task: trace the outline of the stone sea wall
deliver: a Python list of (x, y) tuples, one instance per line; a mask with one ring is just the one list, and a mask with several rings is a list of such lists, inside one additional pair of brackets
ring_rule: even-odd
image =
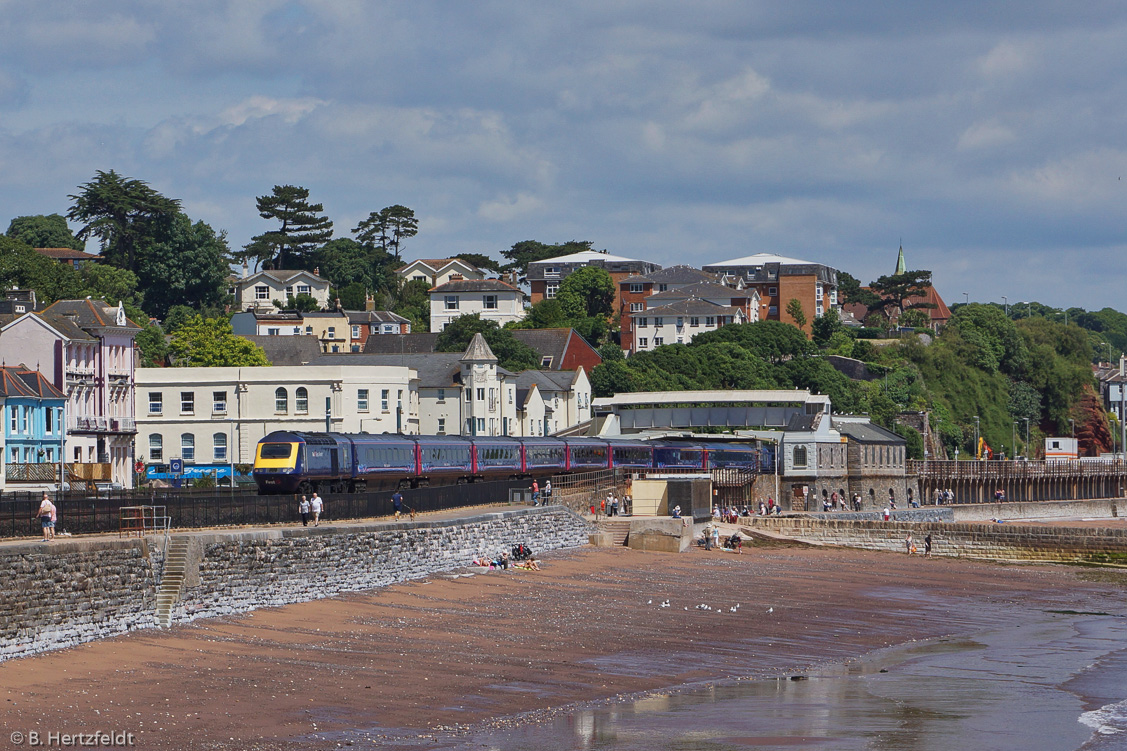
[[(174, 623), (323, 598), (343, 592), (375, 588), (467, 565), (476, 557), (495, 556), (517, 543), (525, 543), (536, 552), (585, 545), (594, 526), (561, 506), (508, 511), (444, 521), (356, 524), (334, 526), (172, 533), (189, 539), (184, 585), (172, 614)], [(156, 626), (156, 598), (163, 569), (164, 538), (93, 540), (59, 538), (50, 544), (30, 543), (0, 547), (0, 565), (7, 574), (0, 593), (0, 661)]]

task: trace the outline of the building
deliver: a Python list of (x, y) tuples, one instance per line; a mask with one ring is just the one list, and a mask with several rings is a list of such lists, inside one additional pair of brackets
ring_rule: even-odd
[(351, 351), (351, 328), (348, 315), (344, 311), (334, 310), (330, 311), (310, 312), (302, 314), (303, 334), (315, 337), (320, 343), (321, 351), (327, 353), (342, 353)]
[(524, 319), (524, 292), (500, 280), (481, 280), (451, 281), (429, 290), (430, 302), (430, 328), (432, 332), (440, 332), (454, 319), (464, 315), (478, 314), (483, 320), (493, 320), (499, 325)]
[(575, 270), (589, 266), (601, 267), (608, 272), (616, 285), (616, 298), (614, 304), (615, 318), (623, 308), (623, 301), (619, 287), (620, 282), (631, 276), (651, 274), (661, 268), (658, 264), (590, 250), (564, 256), (528, 263), (527, 276), (530, 287), (530, 302), (534, 305), (544, 299), (552, 299), (556, 296), (561, 281)]
[(838, 271), (826, 265), (772, 254), (762, 253), (703, 266), (702, 270), (741, 279), (745, 288), (758, 292), (760, 298), (758, 320), (774, 320), (796, 325), (795, 319), (786, 309), (791, 300), (798, 300), (807, 320), (804, 329), (809, 336), (810, 325), (815, 318), (838, 308)]
[[(670, 303), (632, 314), (634, 334), (633, 352), (650, 350), (666, 344), (688, 343), (698, 334), (715, 330), (725, 325), (739, 324), (747, 321), (743, 307), (717, 304), (713, 301), (693, 298)], [(656, 294), (651, 300), (657, 300)]]
[(31, 289), (24, 289), (14, 288), (5, 291), (0, 299), (0, 316), (4, 316), (7, 320), (11, 320), (11, 316), (20, 315), (27, 312), (39, 310), (35, 291)]
[(303, 314), (297, 311), (269, 310), (252, 310), (234, 313), (230, 319), (233, 333), (240, 336), (293, 336), (305, 333), (304, 329)]
[(20, 364), (19, 366), (0, 366), (0, 420), (4, 421), (0, 434), (0, 490), (32, 490), (54, 484), (59, 475), (59, 463), (65, 461), (66, 420), (65, 415), (66, 395), (38, 372)]
[[(913, 295), (900, 302), (906, 311), (913, 305), (923, 306), (918, 308), (927, 318), (927, 327), (938, 333), (948, 324), (952, 314), (942, 298), (933, 286), (929, 286), (923, 295)], [(864, 323), (870, 316), (871, 310), (866, 306), (856, 302), (843, 304), (842, 309), (843, 324), (850, 325), (850, 319)], [(899, 324), (900, 310), (896, 307), (888, 307), (880, 311), (882, 325), (893, 327)], [(894, 275), (904, 274), (907, 270), (902, 245), (899, 251)]]
[(832, 427), (839, 432), (847, 443), (848, 493), (861, 495), (863, 508), (868, 510), (881, 509), (891, 501), (903, 506), (919, 498), (917, 483), (913, 477), (910, 481), (906, 473), (907, 448), (905, 438), (872, 423), (868, 416), (832, 415)]
[(517, 419), (513, 435), (530, 437), (550, 435), (588, 421), (591, 414), (591, 387), (585, 370), (581, 367), (573, 371), (557, 371), (533, 370), (523, 371), (515, 376), (517, 413)]
[(485, 273), (470, 263), (460, 258), (448, 258), (446, 259), (418, 259), (407, 264), (396, 270), (396, 274), (404, 281), (425, 281), (429, 287), (436, 287), (452, 281), (479, 280), (485, 279)]
[(235, 298), (235, 308), (240, 311), (254, 311), (269, 312), (292, 307), (288, 298), (303, 294), (311, 295), (321, 309), (328, 309), (329, 303), (330, 282), (319, 275), (318, 270), (311, 272), (304, 270), (265, 270), (250, 274), (244, 264), (242, 277), (231, 277), (228, 292)]
[(180, 458), (196, 472), (218, 469), (221, 465), (252, 464), (258, 440), (274, 430), (286, 430), (418, 434), (419, 421), (417, 379), (413, 369), (404, 365), (356, 366), (318, 363), (294, 367), (209, 368), (205, 367), (139, 369), (138, 384), (142, 407), (138, 417), (138, 458), (150, 464), (166, 464), (171, 458)]
[(632, 314), (646, 309), (646, 299), (654, 294), (661, 293), (700, 283), (720, 283), (722, 275), (705, 272), (687, 265), (677, 265), (660, 269), (648, 274), (631, 275), (618, 282), (620, 305), (620, 327), (622, 348), (626, 352), (632, 352), (634, 348), (634, 339)]
[(100, 255), (91, 254), (71, 248), (35, 248), (35, 252), (63, 264), (72, 266), (73, 268), (78, 269), (85, 263), (91, 261), (101, 261)]
[[(510, 331), (514, 338), (533, 349), (540, 357), (540, 370), (574, 370), (581, 367), (588, 372), (603, 361), (595, 349), (572, 328), (556, 328), (552, 329), (515, 329)], [(439, 333), (425, 332), (406, 335), (369, 338), (365, 345), (364, 352), (370, 354), (433, 354)]]
[(318, 359), (322, 355), (321, 342), (311, 335), (302, 335), (286, 337), (262, 336), (242, 336), (247, 340), (263, 349), (271, 365), (276, 366), (290, 366), (307, 365)]
[(350, 329), (350, 341), (349, 352), (363, 352), (366, 342), (370, 336), (380, 336), (409, 334), (411, 330), (411, 322), (406, 318), (390, 311), (377, 311), (373, 308), (362, 311), (344, 311), (347, 316)]
[(135, 357), (134, 340), (141, 327), (127, 319), (122, 305), (114, 306), (88, 298), (83, 300), (59, 301), (39, 313), (30, 312), (14, 317), (0, 329), (0, 362), (11, 363), (35, 361), (35, 368), (46, 375), (55, 388), (67, 395), (66, 460), (78, 464), (109, 464), (109, 478), (125, 487), (132, 487), (135, 426)]

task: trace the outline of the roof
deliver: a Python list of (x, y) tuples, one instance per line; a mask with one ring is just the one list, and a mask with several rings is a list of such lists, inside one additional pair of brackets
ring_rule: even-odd
[(619, 284), (634, 283), (646, 283), (644, 282), (675, 284), (692, 284), (703, 281), (710, 282), (717, 282), (719, 278), (718, 274), (703, 271), (688, 265), (676, 265), (641, 275), (634, 275), (626, 278)]
[(354, 324), (369, 323), (410, 323), (409, 319), (390, 311), (344, 311), (348, 318), (350, 323)]
[(101, 256), (70, 248), (35, 248), (35, 253), (58, 260), (100, 260)]
[(717, 316), (743, 314), (743, 309), (737, 306), (721, 305), (697, 298), (690, 298), (630, 314), (632, 318), (662, 315), (692, 315)]
[(768, 253), (759, 253), (751, 255), (708, 264), (707, 267), (759, 266), (766, 264), (775, 263), (782, 265), (822, 265), (814, 262)]
[(588, 250), (564, 256), (536, 261), (530, 262), (530, 266), (534, 264), (585, 264), (593, 261), (610, 262), (645, 262), (637, 259), (623, 257), (592, 250)]
[(437, 339), (439, 335), (438, 332), (421, 332), (423, 333), (393, 334), (369, 337), (366, 341), (363, 353), (376, 355), (385, 354), (428, 354), (434, 352)]
[(617, 407), (682, 404), (703, 404), (714, 403), (731, 404), (745, 402), (755, 404), (817, 404), (825, 406), (829, 404), (829, 397), (800, 389), (775, 389), (771, 390), (698, 390), (655, 392), (638, 392), (618, 393), (610, 397), (602, 397), (591, 400), (594, 407)]
[(88, 297), (81, 300), (61, 300), (46, 308), (43, 312), (45, 319), (47, 315), (56, 315), (73, 321), (78, 326), (84, 329), (109, 327), (140, 330), (140, 326), (125, 317), (125, 326), (117, 326), (117, 315), (118, 307)]
[(484, 337), (481, 333), (475, 333), (467, 349), (461, 359), (463, 361), (484, 361), (496, 363), (498, 360), (490, 348)]
[(656, 293), (647, 298), (646, 302), (684, 299), (689, 297), (704, 298), (741, 298), (750, 299), (756, 295), (757, 291), (750, 289), (736, 289), (714, 282), (697, 282), (662, 292)]
[(22, 364), (18, 366), (0, 366), (0, 396), (8, 398), (19, 397), (63, 400), (67, 397), (40, 373)]
[(417, 370), (420, 388), (461, 387), (460, 378), (463, 353), (453, 352), (432, 353), (421, 354), (323, 354), (311, 364), (320, 365), (351, 365), (375, 367), (386, 366), (404, 366)]
[(861, 418), (849, 416), (833, 416), (832, 421), (832, 427), (850, 439), (863, 443), (873, 443), (906, 444), (906, 439), (870, 422), (867, 418)]
[(535, 385), (541, 392), (550, 391), (569, 391), (575, 376), (574, 371), (526, 370), (516, 374), (515, 379), (518, 390), (528, 390)]
[(260, 277), (265, 276), (269, 277), (279, 282), (287, 282), (300, 275), (306, 275), (317, 281), (328, 283), (326, 279), (311, 271), (300, 269), (295, 270), (273, 269), (259, 271), (244, 277), (234, 277), (235, 282), (241, 284), (248, 283)]
[(74, 341), (97, 341), (90, 335), (71, 320), (57, 315), (46, 315), (42, 312), (33, 313), (29, 312), (22, 314), (6, 314), (0, 315), (0, 328), (22, 318), (29, 317), (39, 320), (41, 325), (49, 326), (66, 339)]
[(523, 296), (523, 292), (515, 287), (496, 279), (485, 279), (483, 280), (458, 280), (450, 281), (429, 290), (430, 293), (475, 292), (514, 292)]
[(245, 335), (241, 337), (263, 348), (271, 364), (275, 366), (293, 366), (311, 363), (320, 357), (321, 353), (319, 341), (314, 335), (291, 335), (283, 336)]
[(425, 265), (433, 271), (437, 273), (447, 266), (457, 263), (463, 265), (469, 269), (480, 272), (481, 270), (471, 263), (461, 258), (446, 258), (444, 259), (417, 259), (406, 264), (396, 269), (396, 273), (400, 273), (417, 264), (421, 264)]
[(579, 336), (570, 328), (555, 328), (551, 329), (519, 329), (511, 330), (514, 338), (536, 351), (541, 358), (552, 357), (552, 363), (562, 368), (562, 362), (572, 336)]

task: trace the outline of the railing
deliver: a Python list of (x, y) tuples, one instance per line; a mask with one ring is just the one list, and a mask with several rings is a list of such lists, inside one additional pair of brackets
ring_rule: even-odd
[(1088, 477), (1108, 477), (1127, 475), (1127, 462), (1120, 459), (1082, 459), (1078, 460), (1030, 461), (991, 461), (911, 460), (906, 462), (907, 473), (928, 481), (955, 480), (991, 480)]
[(111, 418), (110, 421), (111, 430), (117, 432), (136, 432), (136, 422), (134, 418), (122, 417), (118, 418)]
[[(15, 463), (6, 465), (6, 478), (9, 483), (29, 482), (42, 483), (57, 483), (59, 463)], [(108, 481), (112, 478), (112, 466), (108, 463), (66, 463), (66, 477), (68, 482), (79, 482)]]

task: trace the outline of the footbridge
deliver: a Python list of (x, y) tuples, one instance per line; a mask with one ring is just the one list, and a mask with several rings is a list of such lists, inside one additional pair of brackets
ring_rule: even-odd
[(614, 396), (594, 399), (592, 404), (599, 435), (627, 434), (648, 430), (691, 430), (703, 428), (786, 428), (796, 416), (806, 417), (831, 411), (829, 396), (796, 390), (719, 390), (621, 393)]

